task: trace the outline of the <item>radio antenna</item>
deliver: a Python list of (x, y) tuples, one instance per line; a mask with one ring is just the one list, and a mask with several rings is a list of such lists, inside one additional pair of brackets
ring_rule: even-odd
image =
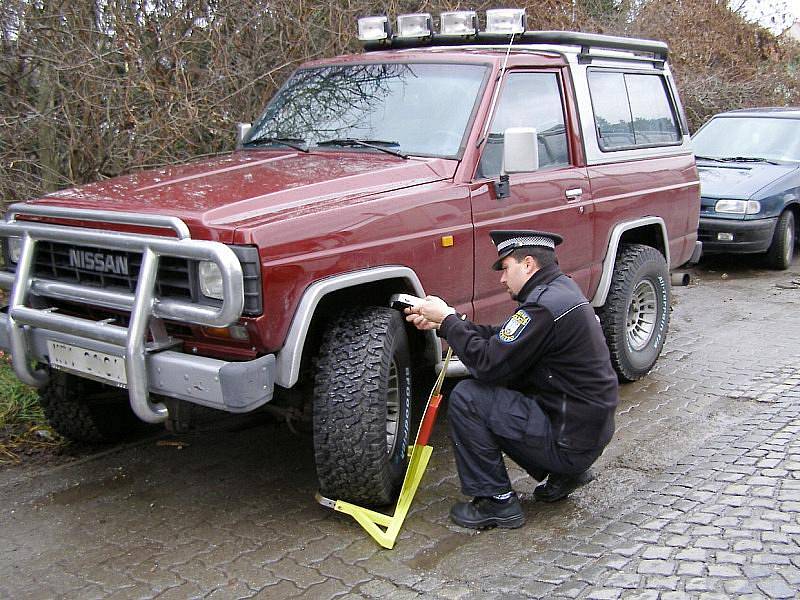
[(514, 38), (516, 34), (512, 32), (508, 45), (502, 66), (499, 73), (498, 72), (496, 87), (491, 102), (488, 114), (481, 137), (477, 142), (476, 147), (480, 147), (487, 138), (488, 130), (492, 121), (500, 91), (507, 68), (510, 52), (513, 44)]

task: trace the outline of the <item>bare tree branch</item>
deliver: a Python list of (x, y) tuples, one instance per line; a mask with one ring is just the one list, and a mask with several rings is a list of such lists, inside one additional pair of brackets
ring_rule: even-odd
[[(5, 203), (26, 199), (52, 189), (88, 182), (142, 168), (164, 165), (230, 150), (234, 143), (234, 122), (253, 120), (296, 65), (308, 59), (359, 51), (355, 36), (357, 17), (373, 14), (429, 11), (437, 19), (438, 12), (468, 7), (480, 11), (497, 6), (496, 1), (479, 0), (468, 5), (458, 0), (287, 0), (280, 2), (213, 0), (7, 0), (0, 4), (0, 197)], [(671, 61), (692, 126), (698, 126), (713, 113), (730, 108), (766, 104), (787, 104), (800, 101), (800, 49), (743, 17), (743, 1), (711, 0), (541, 0), (517, 3), (526, 8), (530, 29), (568, 29), (663, 39), (671, 45)], [(769, 0), (761, 4), (777, 7), (786, 0)], [(333, 96), (331, 110), (337, 110)]]

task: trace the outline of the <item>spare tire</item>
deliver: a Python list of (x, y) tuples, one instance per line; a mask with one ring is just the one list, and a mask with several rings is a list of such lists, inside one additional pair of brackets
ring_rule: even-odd
[(386, 505), (394, 500), (404, 475), (410, 438), (412, 384), (409, 345), (405, 322), (399, 312), (390, 308), (371, 307), (345, 311), (332, 321), (324, 335), (315, 365), (313, 409), (313, 432), (315, 459), (321, 494), (327, 497), (368, 505)]

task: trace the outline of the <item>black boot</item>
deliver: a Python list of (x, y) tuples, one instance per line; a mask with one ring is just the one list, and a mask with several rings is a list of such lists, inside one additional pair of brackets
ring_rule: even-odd
[(534, 496), (537, 500), (547, 502), (554, 502), (565, 498), (576, 489), (595, 479), (593, 473), (588, 470), (576, 475), (566, 475), (551, 473), (545, 482), (538, 485), (534, 491)]
[(515, 493), (508, 500), (500, 501), (487, 497), (476, 497), (470, 502), (461, 502), (454, 505), (450, 511), (450, 519), (460, 526), (473, 529), (482, 529), (494, 527), (507, 528), (511, 529), (521, 527), (525, 521), (521, 506)]

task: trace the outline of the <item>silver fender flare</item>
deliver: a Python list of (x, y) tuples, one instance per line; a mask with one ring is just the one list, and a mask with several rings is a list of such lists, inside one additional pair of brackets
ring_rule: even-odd
[(664, 243), (665, 259), (669, 270), (670, 261), (669, 240), (665, 221), (660, 217), (652, 216), (618, 224), (612, 230), (603, 264), (600, 281), (591, 302), (593, 307), (599, 307), (604, 305), (610, 287), (615, 265), (615, 260), (621, 237), (627, 231), (649, 225), (657, 224), (660, 228)]
[[(298, 382), (303, 350), (309, 327), (318, 305), (327, 294), (344, 289), (382, 280), (397, 279), (405, 280), (413, 289), (415, 295), (422, 297), (426, 295), (417, 274), (411, 268), (400, 266), (385, 266), (337, 275), (315, 282), (306, 289), (299, 303), (286, 337), (286, 343), (276, 356), (276, 385), (286, 388), (292, 387)], [(437, 362), (441, 361), (441, 342), (432, 330), (426, 333), (426, 344), (428, 351), (432, 350)]]

